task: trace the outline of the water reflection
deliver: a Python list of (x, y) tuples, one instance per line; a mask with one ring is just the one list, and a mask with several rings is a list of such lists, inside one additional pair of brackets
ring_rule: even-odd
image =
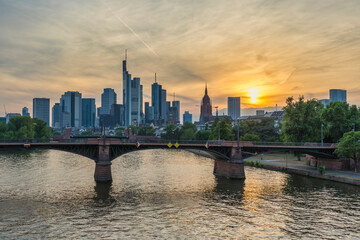
[(112, 183), (96, 183), (95, 187), (94, 187), (96, 195), (95, 194), (94, 200), (95, 206), (100, 207), (105, 207), (110, 205), (114, 203), (115, 202), (115, 198), (110, 195), (110, 193), (112, 189)]

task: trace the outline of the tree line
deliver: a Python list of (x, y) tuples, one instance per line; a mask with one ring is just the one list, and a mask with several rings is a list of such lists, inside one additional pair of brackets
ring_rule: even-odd
[(44, 121), (36, 118), (27, 117), (23, 116), (15, 116), (10, 118), (8, 125), (0, 121), (0, 138), (7, 139), (49, 139), (51, 136), (51, 128), (46, 125), (48, 124)]

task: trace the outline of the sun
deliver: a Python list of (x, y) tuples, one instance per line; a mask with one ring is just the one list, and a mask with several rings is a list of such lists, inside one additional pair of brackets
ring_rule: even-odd
[(259, 90), (255, 88), (249, 90), (250, 102), (255, 104), (257, 102), (257, 98), (259, 94), (258, 95)]

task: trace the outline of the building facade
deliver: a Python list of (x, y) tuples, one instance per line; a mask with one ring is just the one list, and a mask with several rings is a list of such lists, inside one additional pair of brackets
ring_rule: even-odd
[(100, 114), (110, 114), (111, 107), (112, 105), (117, 103), (117, 95), (114, 90), (115, 89), (109, 88), (105, 88), (104, 91), (101, 96), (101, 103)]
[(22, 116), (30, 116), (30, 112), (29, 114), (28, 109), (27, 107), (23, 107), (22, 112)]
[(49, 125), (50, 127), (50, 99), (48, 98), (34, 98), (33, 101), (33, 118), (37, 118), (42, 120), (46, 122), (48, 127)]
[(93, 98), (83, 98), (82, 101), (82, 126), (85, 127), (95, 127), (96, 113), (96, 108), (95, 99)]
[(228, 116), (232, 117), (230, 118), (234, 120), (235, 120), (239, 118), (241, 114), (241, 102), (240, 97), (228, 97), (228, 103), (227, 108), (228, 106)]
[(185, 122), (189, 122), (192, 123), (192, 114), (189, 113), (189, 111), (185, 111), (183, 115), (183, 125)]
[(61, 128), (60, 123), (60, 103), (55, 103), (53, 107), (52, 108), (52, 127), (57, 128)]
[(330, 98), (330, 102), (334, 102), (336, 101), (343, 102), (347, 102), (347, 92), (346, 90), (338, 89), (330, 89), (329, 92)]
[(111, 106), (110, 117), (110, 123), (111, 127), (124, 126), (124, 108), (122, 104), (114, 104)]
[(82, 124), (82, 94), (76, 91), (69, 91), (64, 93), (61, 97), (60, 102), (60, 124), (61, 128), (67, 127), (80, 128)]

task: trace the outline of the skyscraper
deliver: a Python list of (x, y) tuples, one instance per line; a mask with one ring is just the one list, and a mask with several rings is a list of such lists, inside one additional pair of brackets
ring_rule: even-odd
[(330, 102), (334, 102), (336, 101), (343, 102), (347, 102), (347, 92), (346, 90), (336, 89), (330, 89), (329, 92), (330, 98)]
[(124, 116), (124, 122), (125, 126), (131, 125), (132, 120), (131, 119), (131, 111), (132, 113), (131, 104), (131, 79), (131, 74), (128, 73), (127, 68), (127, 54), (125, 51), (125, 59), (123, 62), (123, 96)]
[(30, 112), (29, 114), (28, 109), (27, 107), (23, 107), (22, 112), (22, 116), (30, 116)]
[(96, 111), (95, 99), (93, 98), (83, 98), (82, 101), (82, 126), (85, 127), (95, 127)]
[(125, 59), (123, 62), (123, 95), (124, 117), (124, 122), (125, 126), (133, 124), (138, 125), (140, 124), (143, 116), (143, 87), (140, 83), (140, 78), (131, 79), (131, 74), (128, 73), (127, 68), (127, 54), (125, 51)]
[(189, 113), (189, 111), (185, 111), (185, 113), (183, 115), (183, 125), (185, 122), (189, 122), (192, 123), (192, 114)]
[(152, 106), (154, 109), (154, 119), (155, 125), (161, 125), (161, 108), (162, 98), (161, 100), (162, 94), (162, 86), (157, 83), (156, 80), (156, 73), (155, 75), (155, 81), (152, 85)]
[(142, 90), (143, 86), (140, 83), (140, 78), (134, 78), (131, 82), (131, 124), (134, 125), (139, 125), (141, 122), (141, 118), (143, 114), (142, 107)]
[(100, 114), (110, 114), (111, 107), (112, 105), (117, 103), (117, 95), (114, 90), (115, 89), (109, 88), (105, 88), (104, 91), (101, 96), (101, 103)]
[(201, 103), (200, 116), (200, 123), (205, 123), (211, 121), (212, 113), (212, 107), (210, 98), (208, 95), (207, 89), (207, 85), (206, 84), (205, 90), (205, 94), (203, 98)]
[(52, 108), (52, 127), (56, 128), (60, 128), (61, 127), (60, 124), (60, 103), (55, 103), (53, 107)]
[(228, 116), (230, 116), (233, 120), (237, 120), (240, 116), (241, 111), (240, 102), (240, 97), (228, 97)]
[(80, 128), (82, 123), (82, 94), (76, 91), (69, 91), (64, 93), (61, 97), (60, 102), (60, 125), (62, 128), (65, 127), (69, 127)]
[(124, 121), (124, 115), (123, 117), (124, 112), (124, 108), (122, 104), (113, 104), (111, 107), (110, 115), (111, 119), (110, 126), (113, 127), (120, 126), (124, 126), (123, 119)]
[(48, 98), (34, 98), (33, 101), (33, 118), (37, 118), (42, 120), (46, 122), (49, 127), (50, 109), (50, 99)]
[(175, 124), (180, 123), (180, 101), (172, 101), (172, 108), (173, 120)]

